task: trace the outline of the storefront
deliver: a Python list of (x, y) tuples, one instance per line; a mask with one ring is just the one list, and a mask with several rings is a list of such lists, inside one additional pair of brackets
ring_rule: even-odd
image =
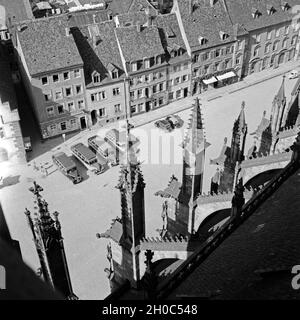
[(193, 94), (200, 94), (205, 91), (217, 88), (224, 87), (224, 86), (232, 84), (240, 80), (235, 70), (231, 69), (233, 70), (228, 70), (221, 72), (217, 72), (214, 74), (206, 75), (206, 76), (202, 78), (198, 77), (194, 80), (193, 90)]

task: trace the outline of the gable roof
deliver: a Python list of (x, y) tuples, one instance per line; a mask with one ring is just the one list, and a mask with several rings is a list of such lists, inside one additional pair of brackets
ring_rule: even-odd
[[(235, 31), (231, 19), (221, 1), (217, 1), (213, 6), (210, 5), (210, 1), (198, 1), (196, 6), (193, 6), (193, 11), (191, 8), (191, 0), (177, 0), (178, 4), (179, 12), (181, 16), (184, 29), (186, 34), (187, 40), (192, 50), (196, 50), (229, 43), (235, 40)], [(199, 42), (199, 36), (204, 38), (208, 41), (200, 46)], [(229, 36), (226, 39), (222, 40), (220, 35), (220, 31)]]
[[(300, 4), (298, 0), (290, 0), (284, 1), (280, 0), (259, 0), (261, 1), (253, 0), (225, 0), (228, 11), (233, 23), (237, 23), (241, 24), (249, 31), (255, 30), (261, 28), (273, 25), (277, 25), (281, 23), (281, 22), (290, 21), (294, 15), (292, 11), (292, 7)], [(253, 11), (253, 8), (257, 9), (260, 14), (260, 16), (254, 19), (252, 15)], [(285, 2), (289, 5), (290, 9), (286, 11), (282, 11), (282, 4)], [(273, 14), (269, 15), (268, 10), (271, 6), (275, 9)]]
[[(177, 50), (180, 48), (186, 52), (178, 58), (184, 59), (189, 57), (187, 51), (180, 29), (175, 13), (170, 13), (172, 14), (159, 15), (155, 18), (153, 22), (159, 29), (161, 40), (164, 47), (169, 53), (173, 50)], [(171, 62), (178, 59), (170, 57)]]
[(107, 21), (101, 23), (72, 29), (72, 33), (83, 61), (84, 61), (84, 69), (86, 84), (87, 86), (92, 85), (92, 79), (91, 75), (95, 71), (99, 73), (101, 77), (101, 84), (112, 80), (109, 71), (112, 70), (112, 66), (119, 70), (119, 79), (125, 76), (122, 62), (114, 30), (114, 21)]
[(33, 19), (33, 16), (30, 5), (29, 0), (0, 0), (0, 5), (5, 7), (7, 13), (7, 17), (11, 19), (12, 23), (17, 22), (19, 22), (23, 20)]
[(29, 71), (32, 76), (61, 69), (74, 67), (84, 64), (80, 56), (73, 37), (72, 35), (67, 36), (66, 31), (68, 28), (67, 16), (63, 15), (61, 16), (56, 16), (35, 20), (27, 23), (21, 31), (17, 31), (17, 33)]
[(142, 60), (147, 57), (154, 57), (161, 54), (164, 54), (164, 50), (160, 38), (158, 28), (154, 26), (146, 27), (141, 28), (141, 31), (138, 31), (136, 26), (131, 27), (124, 27), (116, 28), (116, 33), (125, 61), (128, 62)]

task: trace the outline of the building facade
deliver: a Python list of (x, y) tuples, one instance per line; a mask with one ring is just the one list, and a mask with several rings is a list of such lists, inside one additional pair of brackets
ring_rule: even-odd
[(126, 100), (127, 88), (126, 77), (120, 54), (114, 29), (114, 21), (107, 21), (102, 23), (94, 23), (78, 28), (72, 28), (72, 32), (74, 36), (77, 47), (84, 62), (84, 72), (86, 87), (86, 97), (87, 105), (86, 109), (88, 113), (92, 125), (98, 124), (100, 126), (125, 118), (126, 110)]
[(83, 66), (83, 62), (80, 56), (73, 37), (70, 33), (68, 25), (66, 21), (66, 16), (61, 18), (47, 18), (38, 20), (20, 25), (16, 34), (20, 68), (23, 80), (33, 107), (34, 113), (40, 128), (40, 131), (43, 139), (70, 132), (82, 129), (86, 129), (88, 125), (88, 118), (85, 112), (86, 105), (85, 84)]

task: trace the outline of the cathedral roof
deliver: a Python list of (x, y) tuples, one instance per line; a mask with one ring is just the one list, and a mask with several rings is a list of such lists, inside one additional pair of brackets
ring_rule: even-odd
[(155, 193), (156, 196), (160, 196), (164, 198), (172, 198), (178, 201), (181, 193), (181, 189), (182, 185), (174, 175), (173, 175), (166, 189), (162, 190)]
[[(246, 299), (295, 298), (299, 293), (291, 289), (290, 281), (286, 281), (290, 276), (293, 266), (299, 264), (300, 258), (299, 246), (300, 240), (298, 236), (300, 225), (300, 217), (297, 209), (300, 205), (297, 188), (300, 182), (300, 169), (294, 174), (275, 191), (271, 197), (267, 200), (241, 225), (205, 260), (171, 293), (170, 298), (174, 298), (180, 294), (199, 296), (215, 299)], [(294, 201), (288, 201), (291, 197)], [(215, 297), (212, 293), (216, 293)]]
[(268, 128), (270, 124), (270, 120), (266, 118), (266, 112), (264, 111), (262, 119), (258, 127), (254, 132), (249, 135), (252, 135), (261, 136), (262, 133)]
[(219, 157), (210, 161), (210, 164), (217, 165), (224, 165), (227, 159), (230, 155), (230, 147), (227, 146), (227, 138), (224, 139), (224, 144), (221, 150)]
[(109, 238), (113, 240), (118, 243), (120, 242), (123, 234), (123, 230), (122, 223), (120, 219), (115, 219), (112, 224), (110, 228), (105, 232), (99, 235), (100, 238)]

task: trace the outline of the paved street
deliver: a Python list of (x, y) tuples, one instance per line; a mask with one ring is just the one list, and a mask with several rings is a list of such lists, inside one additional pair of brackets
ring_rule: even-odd
[[(38, 261), (30, 231), (26, 226), (26, 220), (23, 212), (26, 207), (33, 211), (33, 198), (31, 193), (27, 190), (34, 179), (43, 186), (45, 199), (49, 202), (49, 209), (59, 211), (63, 234), (65, 239), (65, 245), (74, 291), (82, 299), (103, 299), (109, 292), (108, 280), (103, 270), (108, 264), (106, 257), (106, 240), (97, 240), (95, 234), (99, 232), (104, 232), (110, 225), (111, 219), (120, 216), (120, 204), (119, 191), (115, 188), (119, 175), (119, 167), (115, 167), (99, 176), (84, 171), (85, 180), (78, 185), (74, 185), (58, 171), (53, 171), (54, 167), (49, 169), (50, 174), (46, 178), (39, 172), (33, 170), (33, 160), (36, 164), (43, 163), (52, 164), (51, 155), (58, 150), (63, 150), (70, 154), (69, 146), (76, 141), (82, 141), (86, 143), (87, 137), (93, 134), (98, 130), (77, 134), (64, 144), (57, 143), (50, 140), (42, 144), (43, 152), (40, 152), (40, 144), (35, 142), (35, 150), (31, 160), (26, 167), (7, 168), (5, 176), (11, 176), (11, 185), (0, 188), (0, 195), (4, 211), (13, 237), (19, 240), (24, 260), (35, 270), (38, 266)], [(260, 121), (265, 109), (269, 117), (273, 98), (281, 85), (282, 77), (278, 76), (269, 80), (229, 94), (227, 87), (227, 92), (222, 99), (215, 99), (211, 96), (202, 99), (202, 107), (207, 139), (211, 146), (207, 149), (204, 182), (204, 192), (208, 191), (210, 184), (210, 179), (215, 171), (215, 167), (209, 165), (209, 160), (218, 156), (223, 145), (224, 137), (227, 137), (230, 144), (233, 124), (240, 111), (242, 101), (246, 101), (246, 119), (249, 128), (249, 132), (253, 132)], [(155, 197), (154, 193), (168, 184), (170, 175), (174, 174), (181, 179), (181, 165), (172, 163), (166, 164), (154, 164), (143, 162), (142, 167), (146, 184), (145, 196), (146, 208), (146, 232), (148, 236), (157, 236), (156, 228), (161, 227), (161, 199)], [(133, 130), (133, 134), (143, 131), (149, 137), (154, 126), (151, 122)], [(296, 81), (286, 79), (286, 94), (289, 102), (291, 92)], [(185, 123), (184, 129), (188, 122), (190, 109), (178, 113)], [(192, 99), (185, 101), (178, 101), (174, 107), (175, 113), (183, 103), (187, 109)], [(247, 149), (251, 147), (252, 141), (248, 136)], [(131, 121), (139, 126), (140, 117)], [(52, 149), (48, 152), (44, 152), (50, 144)], [(180, 148), (178, 144), (174, 144), (176, 148)], [(142, 143), (140, 148), (143, 155)]]

